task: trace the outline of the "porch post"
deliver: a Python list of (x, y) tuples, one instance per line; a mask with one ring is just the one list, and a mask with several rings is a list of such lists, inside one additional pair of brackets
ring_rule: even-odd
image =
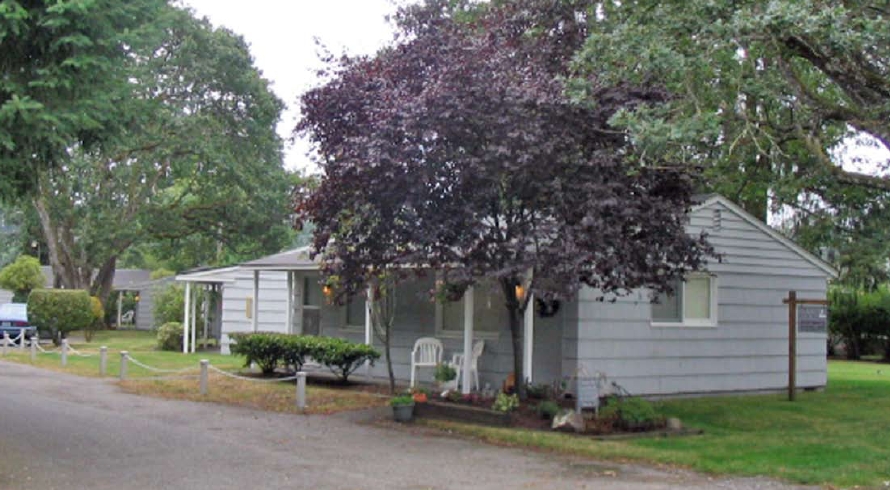
[(203, 330), (203, 345), (206, 350), (208, 339), (209, 308), (209, 299), (208, 288), (211, 287), (207, 284), (202, 284), (202, 296), (204, 300), (202, 311), (203, 321), (204, 319)]
[(294, 282), (293, 271), (287, 271), (287, 300), (286, 327), (285, 331), (290, 334), (293, 333), (293, 296)]
[(473, 352), (474, 320), (474, 289), (471, 285), (467, 289), (464, 295), (464, 322), (463, 345), (463, 359), (461, 377), (462, 382), (461, 391), (464, 394), (470, 394), (472, 388), (471, 363)]
[[(372, 313), (371, 309), (374, 300), (373, 295), (373, 290), (371, 286), (368, 286), (366, 294), (365, 305), (365, 344), (372, 345), (373, 339), (373, 334)], [(371, 366), (370, 361), (365, 361), (365, 375), (369, 380), (371, 377)]]
[(189, 322), (191, 290), (191, 282), (186, 281), (185, 286), (184, 310), (183, 329), (183, 340), (182, 353), (189, 353), (189, 326), (190, 328)]
[(258, 330), (258, 304), (259, 300), (258, 296), (259, 288), (259, 270), (254, 270), (253, 275), (253, 289), (252, 314), (252, 329), (255, 334)]
[(528, 304), (524, 313), (524, 334), (523, 332), (524, 342), (523, 378), (527, 383), (532, 383), (533, 363), (534, 324), (534, 296), (529, 292)]
[(193, 292), (194, 298), (192, 298), (191, 307), (191, 343), (190, 348), (192, 353), (196, 352), (197, 329), (196, 318), (197, 302), (198, 296), (198, 292), (197, 288)]

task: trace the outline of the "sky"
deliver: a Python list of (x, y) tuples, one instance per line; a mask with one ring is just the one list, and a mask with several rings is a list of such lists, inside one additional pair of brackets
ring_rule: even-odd
[(299, 108), (298, 98), (301, 93), (317, 85), (319, 81), (315, 73), (322, 65), (315, 39), (319, 40), (331, 53), (338, 54), (345, 52), (352, 55), (371, 54), (391, 40), (393, 28), (386, 20), (386, 16), (395, 12), (398, 4), (395, 0), (256, 0), (249, 2), (241, 0), (184, 0), (198, 15), (206, 17), (216, 26), (224, 26), (244, 37), (249, 44), (256, 65), (272, 83), (271, 88), (288, 107), (277, 130), (287, 143), (285, 149), (285, 165), (288, 169), (312, 171), (316, 169), (307, 155), (309, 143), (302, 139), (290, 143)]

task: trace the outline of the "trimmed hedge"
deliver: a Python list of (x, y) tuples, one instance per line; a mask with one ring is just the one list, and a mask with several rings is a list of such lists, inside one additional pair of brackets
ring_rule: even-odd
[(88, 292), (83, 290), (33, 289), (28, 298), (28, 317), (31, 324), (37, 327), (39, 331), (48, 332), (55, 342), (60, 342), (60, 336), (75, 330), (83, 330), (89, 328), (95, 320), (91, 298)]
[(380, 356), (380, 352), (368, 345), (355, 343), (339, 338), (304, 335), (294, 335), (265, 332), (257, 333), (235, 333), (229, 335), (234, 342), (231, 346), (232, 353), (246, 356), (245, 366), (256, 363), (265, 375), (271, 375), (278, 366), (293, 366), (298, 372), (310, 358), (327, 367), (343, 382), (347, 382), (350, 375), (367, 361), (373, 364)]
[(167, 322), (157, 329), (157, 344), (159, 349), (165, 351), (177, 351), (182, 349), (183, 343), (183, 327), (181, 323), (177, 322)]

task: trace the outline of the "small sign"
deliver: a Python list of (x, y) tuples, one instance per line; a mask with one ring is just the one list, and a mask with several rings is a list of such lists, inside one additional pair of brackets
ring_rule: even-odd
[(600, 378), (584, 376), (577, 378), (577, 391), (576, 408), (579, 412), (584, 408), (597, 410), (599, 406), (600, 386)]
[(799, 305), (797, 314), (798, 326), (798, 332), (803, 333), (826, 333), (828, 322), (828, 310), (827, 306), (821, 305)]

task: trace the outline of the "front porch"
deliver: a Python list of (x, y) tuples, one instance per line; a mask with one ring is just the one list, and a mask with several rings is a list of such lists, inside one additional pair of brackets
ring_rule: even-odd
[[(484, 351), (479, 360), (480, 387), (499, 389), (512, 371), (512, 349), (505, 309), (499, 288), (483, 284), (469, 289), (459, 301), (442, 304), (432, 300), (430, 292), (434, 287), (434, 273), (402, 281), (396, 288), (397, 308), (391, 346), (394, 374), (401, 383), (411, 379), (411, 353), (417, 338), (432, 337), (440, 340), (444, 346), (443, 361), (451, 361), (453, 354), (463, 354), (465, 359), (471, 359), (475, 340), (485, 341)], [(319, 282), (318, 265), (308, 257), (308, 249), (303, 248), (278, 254), (243, 264), (240, 269), (243, 278), (249, 279), (250, 292), (244, 300), (249, 323), (236, 325), (223, 322), (223, 345), (226, 352), (226, 334), (235, 331), (278, 331), (283, 333), (334, 336), (381, 347), (374, 337), (370, 320), (368, 294), (357, 295), (343, 305), (331, 304)], [(523, 351), (525, 371), (521, 377), (532, 382), (550, 382), (561, 377), (564, 311), (548, 317), (542, 317), (530, 306), (523, 321), (524, 341)], [(472, 377), (469, 363), (464, 363), (464, 370), (460, 375), (462, 392), (470, 393)], [(384, 359), (367, 372), (372, 377), (387, 377)], [(433, 368), (418, 369), (418, 380), (423, 383), (433, 381)]]

